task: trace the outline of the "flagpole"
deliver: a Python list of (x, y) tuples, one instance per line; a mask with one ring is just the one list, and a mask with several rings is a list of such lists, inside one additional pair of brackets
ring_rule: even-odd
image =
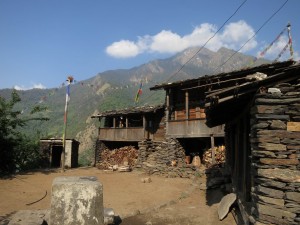
[(293, 49), (292, 42), (291, 29), (291, 25), (289, 22), (287, 26), (288, 30), (289, 41), (290, 53), (290, 60), (293, 60)]
[(72, 83), (73, 79), (73, 77), (69, 76), (67, 80), (66, 93), (65, 109), (64, 112), (64, 119), (63, 136), (63, 141), (62, 139), (63, 144), (62, 161), (62, 166), (61, 164), (62, 170), (63, 173), (65, 170), (65, 156), (66, 136), (67, 120), (68, 106), (70, 94), (70, 84)]

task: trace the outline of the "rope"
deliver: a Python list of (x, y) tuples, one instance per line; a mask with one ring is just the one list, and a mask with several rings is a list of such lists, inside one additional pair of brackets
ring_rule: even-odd
[[(47, 191), (46, 189), (44, 196), (41, 198), (35, 201), (28, 203), (25, 204), (28, 206), (29, 206), (41, 201), (42, 200), (47, 196)], [(15, 177), (16, 179), (30, 185), (31, 186), (32, 186), (38, 189), (42, 189), (38, 187), (37, 187), (34, 185), (33, 185), (30, 183), (26, 181), (19, 179), (21, 178)]]

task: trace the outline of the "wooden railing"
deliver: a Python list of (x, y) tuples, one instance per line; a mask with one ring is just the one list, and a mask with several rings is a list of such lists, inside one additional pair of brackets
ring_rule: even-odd
[(143, 127), (139, 127), (135, 128), (100, 128), (99, 131), (99, 140), (114, 141), (140, 141), (144, 139), (145, 137), (145, 133)]
[(224, 135), (224, 130), (223, 126), (219, 126), (212, 128), (207, 127), (204, 119), (196, 119), (192, 120), (172, 120), (168, 121), (167, 126), (167, 130), (166, 135), (180, 138), (181, 137), (209, 137), (213, 135), (213, 136), (218, 137), (223, 137)]

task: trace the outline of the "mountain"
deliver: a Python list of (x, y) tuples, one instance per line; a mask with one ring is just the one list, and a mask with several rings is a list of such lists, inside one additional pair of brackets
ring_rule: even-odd
[[(164, 102), (164, 91), (149, 92), (149, 87), (168, 81), (174, 81), (198, 77), (205, 75), (235, 70), (247, 66), (254, 58), (237, 52), (221, 69), (217, 70), (218, 66), (225, 62), (235, 51), (224, 48), (222, 48), (215, 52), (205, 49), (197, 53), (198, 48), (190, 48), (167, 59), (157, 59), (150, 62), (127, 70), (123, 69), (113, 70), (102, 72), (91, 78), (71, 85), (71, 96), (68, 113), (68, 121), (67, 138), (77, 138), (81, 143), (81, 151), (93, 148), (92, 144), (96, 142), (98, 122), (89, 117), (98, 112), (107, 110), (138, 106), (148, 104), (156, 104)], [(30, 133), (40, 130), (44, 137), (54, 137), (59, 138), (62, 136), (66, 87), (60, 87), (49, 89), (35, 89), (24, 91), (19, 91), (22, 101), (17, 107), (22, 111), (24, 116), (28, 116), (31, 108), (37, 104), (48, 107), (46, 112), (41, 113), (41, 116), (46, 116), (51, 120), (40, 123), (33, 122), (23, 129), (27, 132)], [(139, 87), (141, 78), (143, 81), (143, 93), (138, 104), (135, 106), (134, 98)], [(0, 95), (6, 98), (10, 98), (11, 89), (1, 89)], [(265, 60), (258, 60), (255, 65), (268, 62)], [(178, 71), (189, 59), (190, 61), (178, 72)]]

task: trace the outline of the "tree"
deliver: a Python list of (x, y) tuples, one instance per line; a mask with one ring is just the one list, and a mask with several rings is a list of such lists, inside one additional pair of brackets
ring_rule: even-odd
[(7, 100), (0, 96), (0, 174), (3, 174), (15, 172), (17, 169), (20, 170), (25, 169), (28, 162), (32, 162), (32, 159), (37, 155), (31, 155), (36, 152), (37, 147), (29, 137), (19, 131), (19, 127), (24, 127), (29, 121), (36, 120), (47, 120), (47, 118), (34, 117), (33, 115), (46, 109), (46, 107), (35, 106), (30, 113), (30, 117), (22, 117), (22, 112), (19, 110), (15, 110), (15, 105), (22, 100), (14, 89), (11, 95), (11, 99)]

